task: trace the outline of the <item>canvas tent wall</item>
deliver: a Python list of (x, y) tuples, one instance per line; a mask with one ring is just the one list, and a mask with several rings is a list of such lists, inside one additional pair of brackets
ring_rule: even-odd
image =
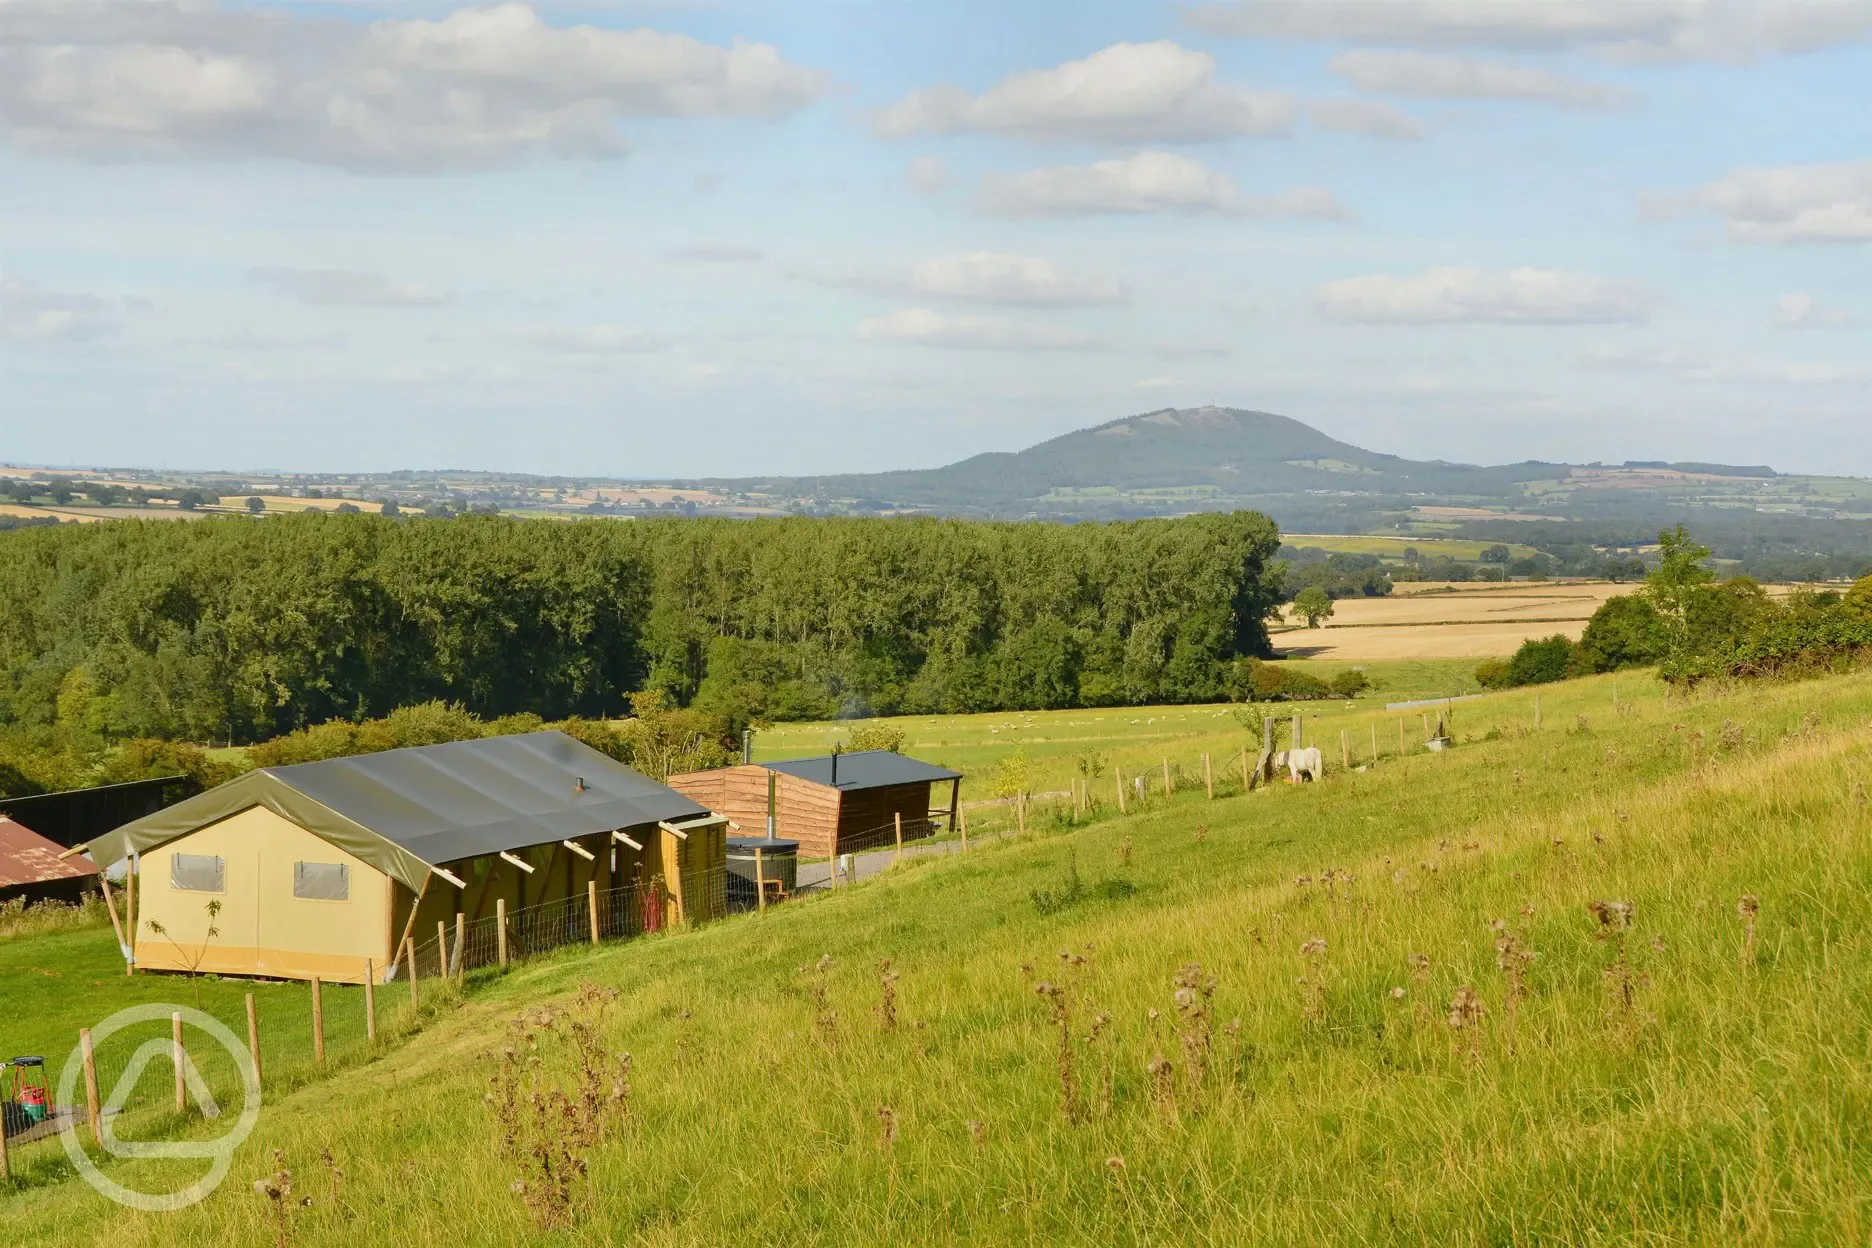
[[(136, 855), (136, 958), (139, 967), (351, 982), (362, 980), (366, 958), (381, 972), (395, 961), (406, 936), (433, 940), (436, 923), (495, 913), (503, 898), (510, 913), (581, 895), (594, 878), (604, 886), (623, 872), (676, 873), (668, 884), (675, 893), (714, 861), (708, 844), (724, 835), (705, 807), (560, 733), (545, 732), (413, 748), (258, 771), (122, 828), (92, 844), (92, 855), (112, 863)], [(695, 888), (681, 917), (693, 921), (715, 916), (703, 889)], [(690, 826), (699, 848), (665, 852), (665, 840), (684, 841), (663, 825)], [(643, 846), (641, 856), (613, 834), (621, 831)], [(210, 938), (208, 902), (219, 905)]]
[[(771, 784), (777, 836), (801, 842), (802, 855), (819, 857), (893, 843), (899, 818), (906, 841), (932, 835), (943, 821), (952, 824), (959, 801), (960, 773), (882, 750), (744, 765), (671, 776), (670, 786), (732, 819), (751, 835), (766, 831)], [(936, 807), (938, 785), (948, 786)]]

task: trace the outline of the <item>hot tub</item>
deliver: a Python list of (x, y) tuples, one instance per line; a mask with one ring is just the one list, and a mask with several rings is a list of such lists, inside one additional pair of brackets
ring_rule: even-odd
[(776, 889), (790, 896), (796, 889), (799, 841), (763, 838), (729, 838), (727, 842), (726, 904), (730, 912), (756, 909), (758, 905), (756, 851), (759, 851), (758, 876), (766, 881), (769, 900), (775, 899)]

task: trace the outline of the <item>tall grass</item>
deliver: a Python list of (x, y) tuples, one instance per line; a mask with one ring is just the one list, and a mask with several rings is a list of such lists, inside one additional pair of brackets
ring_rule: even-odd
[(87, 894), (77, 902), (66, 902), (54, 899), (28, 904), (26, 897), (19, 897), (0, 903), (0, 941), (109, 924), (109, 915), (100, 894)]
[[(1608, 680), (1545, 692), (1544, 728), (1533, 730), (1530, 694), (1470, 705), (1451, 753), (1416, 753), (1320, 784), (1205, 802), (1199, 787), (1133, 816), (985, 844), (965, 858), (912, 861), (875, 883), (713, 927), (530, 964), (428, 1020), (411, 1044), (343, 1078), (303, 1088), (269, 1110), (222, 1192), (181, 1216), (131, 1215), (71, 1183), (29, 1190), (0, 1205), (0, 1238), (210, 1245), (272, 1237), (270, 1200), (250, 1187), (285, 1166), (304, 1178), (331, 1152), (345, 1185), (294, 1214), (292, 1242), (834, 1243), (1866, 1242), (1872, 1211), (1872, 823), (1863, 794), (1872, 771), (1872, 683), (1853, 677), (1668, 706), (1654, 697), (1613, 713)], [(602, 1027), (607, 1054), (630, 1054), (628, 1119), (584, 1146), (551, 1227), (515, 1184), (528, 1182), (488, 1104), (517, 1015), (565, 1008), (585, 981), (621, 990)], [(582, 1050), (559, 1031), (521, 1053), (543, 1097), (581, 1087)], [(1129, 884), (1042, 907), (1074, 875)], [(123, 1180), (169, 1175), (153, 1162), (112, 1166)]]

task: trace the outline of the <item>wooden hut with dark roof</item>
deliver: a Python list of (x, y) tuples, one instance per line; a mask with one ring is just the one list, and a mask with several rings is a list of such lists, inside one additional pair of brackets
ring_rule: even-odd
[[(802, 856), (821, 857), (893, 843), (900, 823), (904, 841), (932, 836), (940, 827), (954, 828), (959, 809), (962, 774), (889, 751), (875, 750), (749, 764), (671, 776), (668, 785), (729, 818), (744, 830), (766, 829), (770, 835), (800, 842)], [(947, 784), (946, 807), (935, 807), (934, 787)]]

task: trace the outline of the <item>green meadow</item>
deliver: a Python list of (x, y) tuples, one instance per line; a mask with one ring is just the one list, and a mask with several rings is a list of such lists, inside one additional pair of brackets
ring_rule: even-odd
[[(1089, 812), (1057, 797), (1035, 803), (1025, 833), (983, 838), (966, 854), (911, 859), (870, 883), (693, 930), (540, 959), (424, 1007), (408, 1035), (273, 1096), (220, 1191), (177, 1215), (129, 1212), (76, 1181), (56, 1144), (14, 1157), (22, 1176), (0, 1200), (0, 1241), (108, 1245), (917, 1243), (1866, 1243), (1872, 1221), (1872, 679), (1857, 675), (1672, 700), (1649, 678), (1568, 682), (1527, 690), (1456, 704), (1453, 750), (1424, 751), (1420, 723), (1371, 701), (1302, 709), (1330, 764), (1324, 783), (1242, 793), (1238, 778), (1180, 785), (1118, 815), (1108, 794)], [(1148, 711), (1129, 742), (1111, 715), (1078, 713), (1079, 727), (1139, 770), (1233, 751), (1248, 733), (1220, 707)], [(1063, 761), (1082, 747), (1049, 717), (1000, 716), (928, 729), (990, 767), (1004, 721), (1038, 722), (1027, 748)], [(110, 979), (108, 927), (95, 993), (34, 999), (69, 1031), (112, 999), (166, 988), (185, 1002), (187, 981)], [(0, 943), (0, 957), (57, 971), (95, 956), (73, 933)], [(109, 1161), (110, 1176), (154, 1191), (183, 1186), (201, 1163)], [(1340, 767), (1338, 731), (1367, 747)]]

